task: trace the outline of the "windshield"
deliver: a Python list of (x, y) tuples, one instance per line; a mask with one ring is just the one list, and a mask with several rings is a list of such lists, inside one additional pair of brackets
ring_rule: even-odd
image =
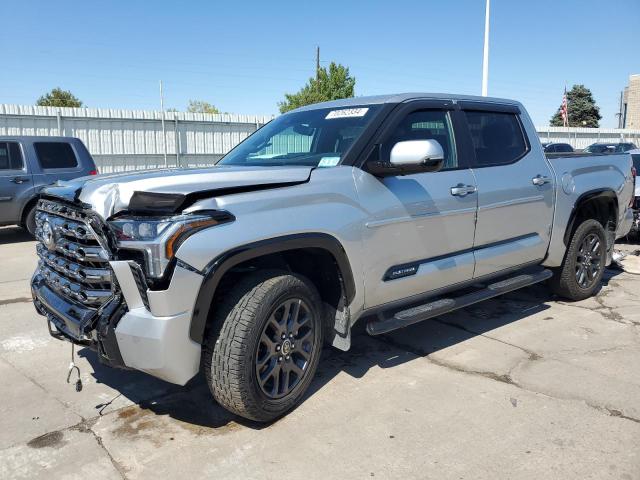
[(370, 105), (366, 106), (329, 109), (318, 109), (285, 114), (270, 122), (237, 146), (218, 162), (218, 165), (251, 166), (289, 166), (293, 165), (319, 167), (329, 167), (337, 165), (353, 142), (359, 137), (375, 115), (379, 105)]
[(633, 164), (637, 172), (640, 174), (640, 154), (633, 154), (631, 155), (633, 162)]

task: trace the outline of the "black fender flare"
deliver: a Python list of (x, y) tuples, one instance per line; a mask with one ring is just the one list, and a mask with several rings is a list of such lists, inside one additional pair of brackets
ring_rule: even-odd
[(308, 248), (316, 248), (328, 251), (335, 259), (342, 278), (347, 305), (352, 301), (355, 295), (355, 283), (350, 263), (344, 248), (338, 239), (326, 233), (313, 232), (282, 236), (263, 240), (236, 247), (219, 255), (208, 264), (202, 271), (204, 278), (197, 296), (190, 325), (189, 336), (193, 341), (202, 344), (204, 339), (204, 333), (215, 292), (223, 276), (233, 267), (243, 262), (270, 254), (293, 250)]
[[(566, 227), (563, 240), (565, 245), (568, 245), (574, 228), (577, 215), (580, 208), (583, 204), (589, 201), (600, 198), (612, 199), (616, 205), (616, 210), (614, 213), (614, 218), (618, 221), (618, 211), (619, 207), (617, 194), (611, 189), (601, 188), (603, 189), (594, 189), (581, 194), (575, 202)], [(606, 225), (602, 226), (606, 229)]]

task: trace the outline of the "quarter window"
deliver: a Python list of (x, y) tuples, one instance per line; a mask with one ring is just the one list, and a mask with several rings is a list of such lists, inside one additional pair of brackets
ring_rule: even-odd
[(386, 158), (388, 158), (391, 150), (396, 143), (409, 140), (425, 140), (429, 139), (437, 141), (443, 149), (445, 161), (442, 170), (458, 168), (458, 164), (451, 124), (448, 113), (440, 110), (426, 110), (413, 112), (407, 115), (396, 128), (384, 148)]
[(476, 156), (474, 167), (480, 167), (510, 164), (521, 158), (529, 149), (518, 117), (511, 113), (474, 111), (465, 112)]
[(38, 159), (42, 168), (45, 169), (72, 168), (77, 167), (78, 163), (74, 152), (70, 145), (70, 144), (62, 142), (39, 142), (34, 144)]
[(22, 170), (24, 167), (23, 157), (18, 143), (14, 142), (0, 142), (0, 170)]

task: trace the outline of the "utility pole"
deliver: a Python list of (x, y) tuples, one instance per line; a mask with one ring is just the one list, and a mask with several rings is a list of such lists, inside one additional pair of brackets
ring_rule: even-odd
[(163, 85), (162, 80), (159, 81), (160, 93), (161, 119), (162, 128), (163, 142), (163, 152), (165, 169), (168, 166), (167, 153), (166, 130), (165, 127), (165, 115), (164, 104), (163, 89)]
[(619, 112), (615, 114), (618, 119), (618, 127), (619, 129), (624, 128), (623, 119), (623, 91), (620, 92), (619, 108)]
[(489, 43), (490, 11), (490, 0), (486, 0), (485, 23), (484, 41), (483, 62), (482, 87), (482, 96), (488, 96), (488, 75), (489, 53)]
[(316, 81), (319, 81), (320, 60), (320, 48), (318, 45), (316, 48)]

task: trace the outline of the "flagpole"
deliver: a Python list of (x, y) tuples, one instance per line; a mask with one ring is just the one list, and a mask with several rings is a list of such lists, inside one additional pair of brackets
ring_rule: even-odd
[(486, 0), (485, 21), (484, 43), (483, 58), (483, 65), (482, 88), (482, 96), (488, 96), (488, 74), (489, 52), (489, 44), (490, 12), (490, 0)]

